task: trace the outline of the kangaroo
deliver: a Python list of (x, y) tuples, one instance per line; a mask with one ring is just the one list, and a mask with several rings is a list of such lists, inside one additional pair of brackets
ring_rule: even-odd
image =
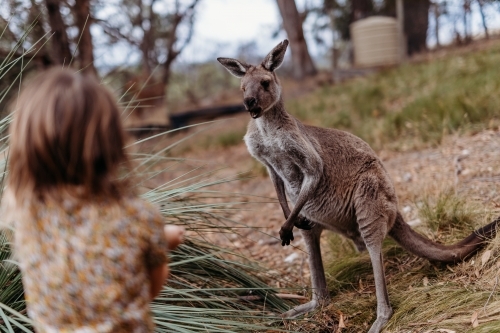
[[(404, 220), (398, 209), (398, 202), (393, 184), (381, 161), (367, 143), (352, 134), (343, 131), (305, 125), (286, 112), (280, 82), (275, 72), (281, 65), (288, 45), (288, 40), (284, 40), (269, 53), (260, 65), (254, 66), (238, 60), (229, 58), (216, 58), (231, 74), (241, 79), (241, 88), (243, 92), (244, 104), (251, 117), (244, 140), (251, 155), (265, 165), (273, 183), (286, 220), (279, 231), (283, 247), (293, 241), (293, 226), (300, 228), (308, 250), (312, 289), (312, 300), (283, 314), (286, 319), (301, 315), (329, 302), (329, 298), (320, 250), (320, 235), (324, 229), (339, 233), (352, 240), (359, 251), (368, 250), (373, 268), (377, 302), (377, 316), (368, 333), (379, 333), (393, 313), (388, 297), (382, 255), (382, 241), (388, 234), (404, 248), (410, 252), (433, 261), (453, 263), (462, 260), (478, 251), (485, 244), (485, 240), (495, 237), (500, 218), (474, 232), (469, 236), (455, 245), (447, 246), (436, 243), (415, 232)], [(287, 197), (293, 205), (293, 210), (288, 207)]]

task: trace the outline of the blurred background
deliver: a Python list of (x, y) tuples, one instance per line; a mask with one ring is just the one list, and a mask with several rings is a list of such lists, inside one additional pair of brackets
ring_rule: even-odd
[[(0, 5), (0, 29), (3, 33), (0, 42), (0, 57), (5, 58), (15, 45), (20, 44), (16, 52), (26, 58), (33, 57), (24, 75), (54, 65), (71, 66), (99, 76), (126, 99), (142, 100), (129, 121), (135, 125), (148, 126), (171, 126), (171, 114), (205, 107), (236, 103), (230, 97), (237, 82), (225, 74), (214, 60), (217, 56), (235, 57), (256, 64), (276, 44), (284, 38), (290, 38), (291, 49), (280, 75), (298, 80), (319, 75), (324, 82), (337, 83), (347, 78), (367, 74), (380, 67), (396, 65), (415, 55), (456, 45), (465, 45), (481, 39), (494, 38), (500, 31), (500, 2), (493, 0), (448, 0), (444, 1), (418, 0), (291, 0), (281, 1), (266, 0), (244, 1), (216, 0), (110, 0), (106, 1), (92, 0), (4, 0)], [(3, 77), (3, 88), (11, 83), (13, 78)]]
[[(333, 303), (303, 320), (282, 322), (276, 315), (310, 297), (307, 254), (299, 232), (292, 246), (281, 248), (277, 233), (284, 219), (266, 169), (250, 157), (242, 140), (249, 118), (243, 107), (239, 82), (216, 61), (216, 57), (233, 57), (257, 65), (280, 40), (291, 40), (284, 64), (279, 70), (287, 111), (307, 124), (346, 130), (366, 140), (381, 157), (394, 182), (402, 213), (411, 226), (435, 241), (451, 244), (500, 213), (500, 0), (0, 0), (0, 153), (3, 166), (2, 181), (7, 173), (9, 112), (7, 106), (18, 93), (24, 81), (49, 66), (65, 66), (94, 75), (114, 91), (123, 109), (123, 118), (129, 137), (127, 148), (135, 166), (138, 192), (160, 208), (167, 222), (187, 226), (189, 242), (172, 255), (172, 278), (152, 307), (159, 332), (364, 332), (375, 318), (375, 296), (369, 256), (357, 253), (347, 240), (325, 233), (321, 243)], [(500, 332), (500, 296), (498, 292), (500, 245), (497, 239), (484, 253), (452, 267), (439, 267), (403, 252), (390, 240), (383, 245), (389, 291), (395, 313), (387, 328), (390, 332)], [(25, 312), (20, 274), (2, 261), (0, 272), (0, 329), (4, 332), (31, 331)], [(0, 233), (0, 260), (9, 260), (8, 240)]]

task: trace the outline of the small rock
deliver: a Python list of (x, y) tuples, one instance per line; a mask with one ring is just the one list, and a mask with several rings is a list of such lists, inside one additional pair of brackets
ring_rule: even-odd
[(403, 177), (403, 181), (406, 182), (410, 182), (412, 181), (412, 177), (411, 173), (407, 172), (405, 173), (404, 173)]
[(421, 219), (417, 218), (407, 222), (407, 224), (413, 227), (414, 226), (420, 225), (422, 223)]
[(299, 254), (295, 252), (291, 254), (284, 259), (284, 262), (287, 263), (291, 263), (300, 256), (299, 255)]

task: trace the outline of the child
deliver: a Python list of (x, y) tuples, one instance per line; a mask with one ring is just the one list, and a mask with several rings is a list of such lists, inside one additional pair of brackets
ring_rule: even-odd
[(67, 70), (53, 69), (35, 78), (21, 93), (14, 107), (14, 119), (10, 129), (9, 176), (3, 204), (14, 222), (14, 253), (22, 271), (28, 311), (38, 333), (55, 332), (154, 332), (148, 303), (159, 293), (168, 273), (166, 252), (174, 248), (182, 241), (183, 228), (164, 225), (162, 217), (156, 209), (133, 194), (127, 181), (119, 178), (120, 169), (128, 167), (129, 162), (124, 152), (124, 135), (116, 102), (110, 92), (93, 78)]

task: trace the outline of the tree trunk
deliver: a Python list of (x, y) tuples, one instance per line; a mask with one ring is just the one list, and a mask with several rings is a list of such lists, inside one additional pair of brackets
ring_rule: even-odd
[[(155, 21), (153, 7), (155, 0), (152, 0), (148, 7), (141, 1), (143, 0), (139, 1), (140, 5), (140, 26), (143, 31), (143, 37), (141, 42), (140, 47), (142, 54), (143, 59), (142, 64), (142, 75), (146, 77), (150, 76), (152, 72), (152, 68), (155, 65), (151, 63), (150, 54), (154, 48), (154, 34), (152, 21), (153, 23)], [(149, 25), (145, 24), (150, 21)]]
[(38, 68), (43, 69), (51, 66), (53, 63), (52, 59), (49, 53), (50, 47), (44, 44), (47, 42), (47, 34), (45, 30), (46, 23), (44, 20), (45, 17), (40, 15), (42, 5), (34, 1), (36, 0), (31, 0), (31, 7), (29, 10), (27, 25), (34, 24), (33, 28), (30, 33), (32, 47), (31, 49), (34, 54), (38, 55), (32, 59)]
[(297, 79), (301, 79), (307, 76), (314, 76), (317, 72), (311, 57), (309, 53), (303, 31), (302, 22), (294, 0), (277, 0), (278, 7), (283, 21), (283, 25), (288, 37), (290, 44), (293, 68), (293, 76)]
[(486, 17), (484, 11), (484, 0), (478, 0), (479, 7), (481, 16), (482, 18), (482, 22), (485, 33), (485, 38), (488, 39), (489, 39), (489, 33), (486, 21)]
[(413, 0), (411, 1), (404, 1), (405, 20), (404, 25), (405, 31), (407, 38), (407, 53), (410, 55), (427, 50), (427, 36), (430, 0)]
[(45, 0), (46, 8), (47, 6), (49, 24), (52, 32), (51, 42), (52, 46), (52, 51), (51, 55), (53, 63), (60, 65), (69, 64), (71, 60), (72, 56), (70, 51), (68, 37), (66, 31), (66, 27), (61, 15), (60, 10), (60, 0)]
[(91, 20), (90, 15), (90, 0), (76, 0), (73, 8), (76, 24), (79, 32), (78, 54), (79, 66), (84, 72), (96, 75), (98, 74), (94, 66), (93, 47), (92, 38), (90, 31)]
[(351, 0), (351, 13), (350, 22), (352, 23), (356, 21), (367, 17), (373, 14), (373, 2), (370, 0)]
[(439, 31), (440, 30), (439, 19), (441, 15), (441, 11), (440, 7), (438, 3), (435, 3), (433, 6), (434, 11), (435, 25), (435, 32), (436, 44), (436, 48), (438, 48), (442, 45), (440, 45)]
[(464, 38), (465, 42), (470, 42), (472, 37), (472, 30), (470, 26), (471, 22), (471, 14), (470, 16), (471, 10), (471, 0), (464, 0), (463, 3), (463, 18), (464, 34)]

